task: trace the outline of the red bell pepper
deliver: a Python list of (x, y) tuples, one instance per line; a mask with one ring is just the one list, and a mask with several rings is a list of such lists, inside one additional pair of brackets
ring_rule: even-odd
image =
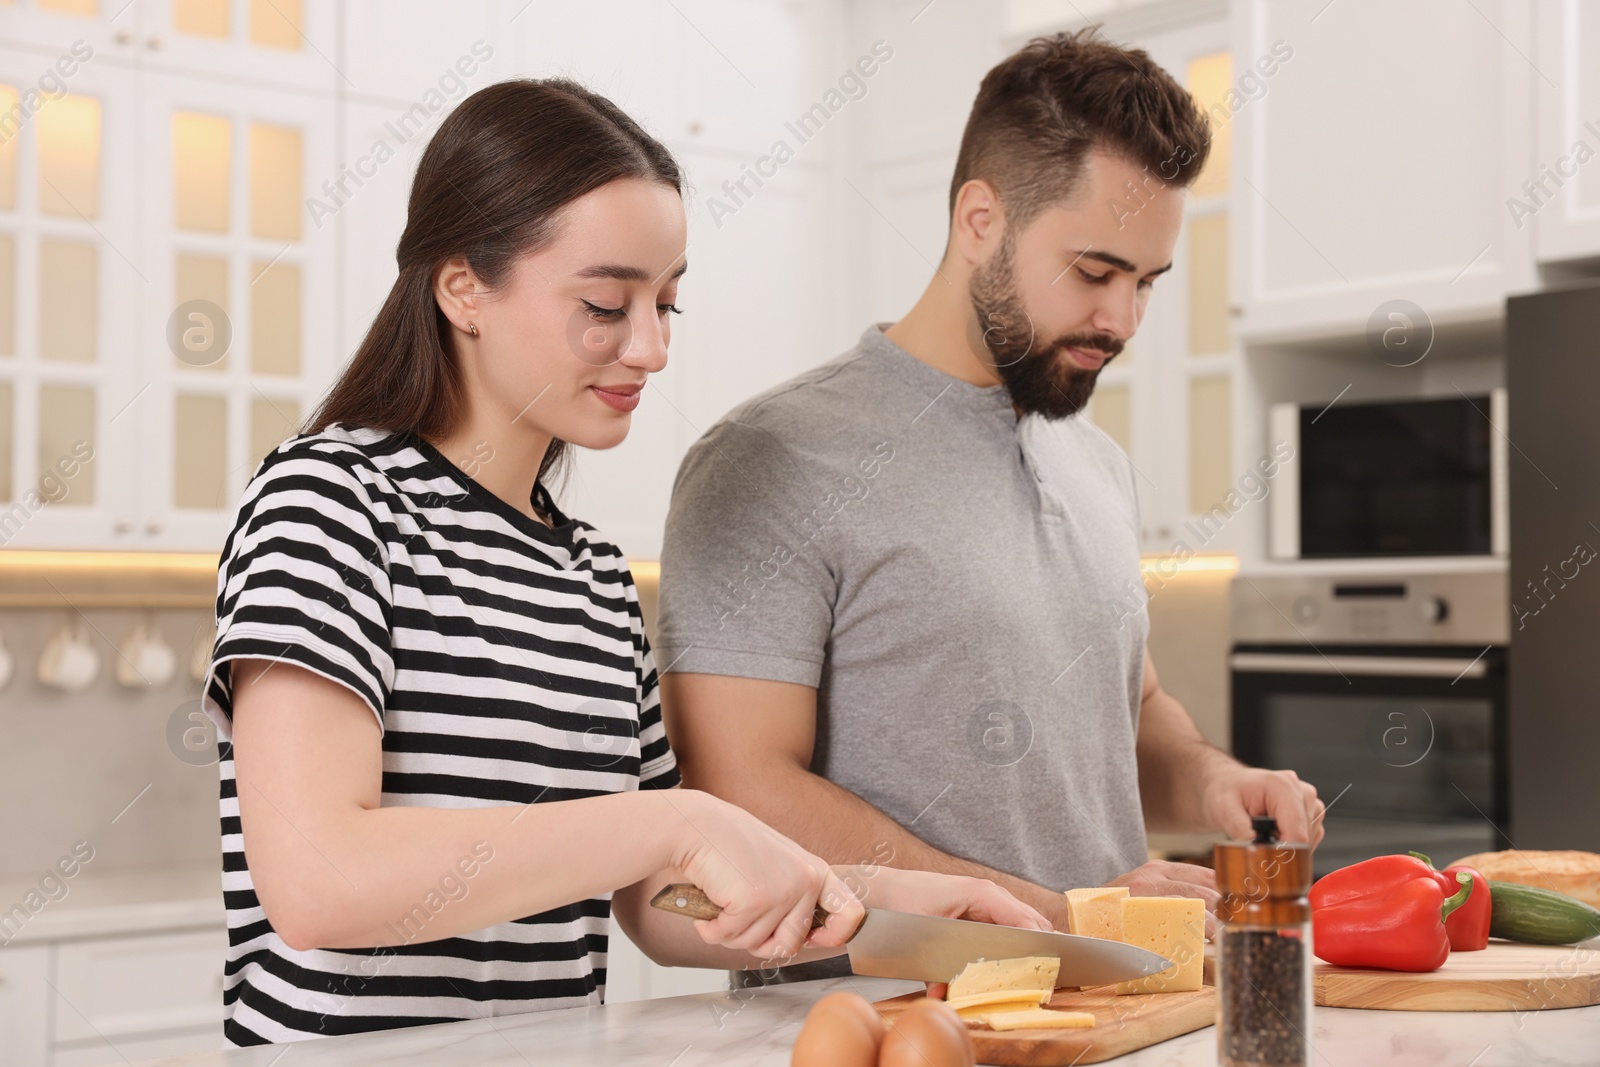
[(1407, 855), (1384, 855), (1360, 862), (1332, 872), (1317, 881), (1310, 891), (1309, 898), (1314, 909), (1337, 905), (1357, 898), (1371, 896), (1417, 878), (1433, 879), (1447, 896), (1457, 888), (1455, 880), (1434, 869), (1427, 857), (1414, 853)]
[(1442, 873), (1448, 877), (1465, 874), (1471, 878), (1471, 889), (1465, 902), (1447, 916), (1445, 923), (1452, 951), (1474, 951), (1487, 949), (1492, 911), (1490, 882), (1476, 869), (1463, 866), (1446, 867)]
[[(1439, 872), (1446, 878), (1445, 891), (1450, 894), (1456, 887), (1455, 874), (1464, 872), (1472, 878), (1472, 888), (1465, 902), (1446, 918), (1445, 924), (1452, 951), (1477, 951), (1487, 948), (1492, 914), (1492, 905), (1489, 881), (1477, 869), (1456, 865)], [(1410, 855), (1432, 869), (1431, 858), (1414, 850)]]
[(1313, 911), (1313, 945), (1316, 956), (1335, 965), (1418, 972), (1434, 971), (1446, 961), (1451, 947), (1444, 920), (1467, 900), (1473, 879), (1464, 872), (1450, 877), (1415, 856), (1381, 856), (1332, 872), (1314, 885), (1309, 896)]

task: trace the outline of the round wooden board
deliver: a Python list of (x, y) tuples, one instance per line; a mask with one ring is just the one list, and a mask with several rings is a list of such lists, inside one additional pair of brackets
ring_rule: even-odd
[(1520, 1011), (1600, 1005), (1600, 944), (1591, 941), (1588, 946), (1537, 946), (1494, 941), (1482, 952), (1453, 952), (1440, 970), (1423, 974), (1340, 967), (1318, 961), (1314, 975), (1315, 1002), (1320, 1006), (1421, 1011)]

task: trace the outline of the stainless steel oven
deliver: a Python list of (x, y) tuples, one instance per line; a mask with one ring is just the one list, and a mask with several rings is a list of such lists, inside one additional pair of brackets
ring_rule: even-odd
[(1410, 560), (1403, 574), (1386, 575), (1371, 562), (1322, 564), (1314, 571), (1242, 573), (1231, 586), (1232, 748), (1239, 758), (1254, 765), (1293, 770), (1316, 786), (1328, 808), (1325, 839), (1315, 857), (1317, 875), (1373, 855), (1417, 850), (1442, 863), (1473, 852), (1510, 847), (1502, 832), (1507, 828), (1507, 579), (1503, 561), (1488, 559), (1442, 565)]

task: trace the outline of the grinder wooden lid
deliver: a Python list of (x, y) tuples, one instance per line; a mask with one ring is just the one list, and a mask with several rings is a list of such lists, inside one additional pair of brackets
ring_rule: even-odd
[(1213, 857), (1218, 889), (1222, 896), (1216, 911), (1218, 920), (1225, 923), (1288, 924), (1307, 921), (1311, 912), (1306, 897), (1313, 881), (1312, 850), (1309, 845), (1284, 843), (1277, 840), (1276, 821), (1270, 817), (1260, 816), (1252, 821), (1257, 836), (1253, 842), (1228, 842), (1215, 845)]

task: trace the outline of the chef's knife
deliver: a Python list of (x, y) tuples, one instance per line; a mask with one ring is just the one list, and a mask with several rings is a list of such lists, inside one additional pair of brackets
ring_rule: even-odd
[[(1057, 986), (1095, 986), (1153, 975), (1174, 966), (1171, 961), (1146, 949), (1098, 938), (1025, 929), (871, 908), (846, 945), (853, 971), (861, 975), (933, 982), (950, 982), (969, 962), (1047, 955), (1061, 960)], [(651, 900), (652, 907), (696, 919), (713, 920), (722, 910), (697, 887), (686, 883), (665, 886)], [(828, 913), (819, 906), (813, 918), (813, 929), (825, 923)]]

